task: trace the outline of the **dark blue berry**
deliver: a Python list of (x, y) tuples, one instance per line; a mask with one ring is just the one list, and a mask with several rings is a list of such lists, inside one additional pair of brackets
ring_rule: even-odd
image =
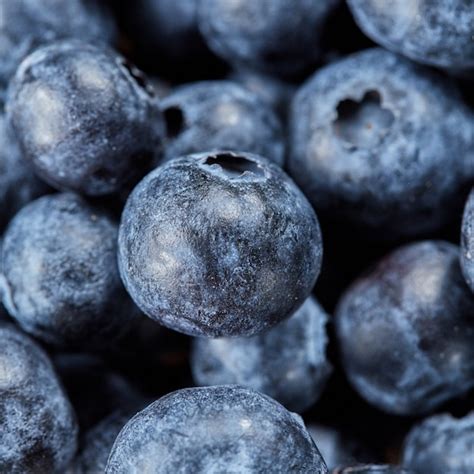
[(304, 196), (280, 168), (259, 156), (246, 153), (218, 152), (194, 155), (174, 160), (158, 168), (143, 179), (131, 194), (123, 213), (119, 234), (119, 266), (125, 286), (141, 310), (152, 318), (171, 328), (188, 334), (212, 337), (253, 335), (271, 327), (292, 314), (307, 298), (319, 273), (322, 253), (321, 235), (316, 215)]
[(165, 150), (166, 160), (194, 153), (221, 149), (249, 152), (261, 155), (283, 166), (285, 150), (283, 131), (279, 120), (271, 108), (255, 94), (230, 81), (208, 81), (180, 87), (164, 99), (161, 105), (167, 129), (167, 138)]
[(353, 467), (338, 468), (334, 470), (332, 474), (415, 474), (413, 471), (400, 467), (392, 465), (357, 465)]
[(271, 396), (292, 411), (302, 412), (316, 402), (322, 392), (331, 369), (326, 357), (326, 348), (327, 340), (326, 331), (327, 315), (311, 296), (290, 318), (268, 331), (251, 338), (231, 338), (209, 339), (201, 338), (195, 340), (191, 363), (195, 380), (200, 385), (215, 385), (236, 384), (248, 387)]
[(465, 207), (462, 225), (461, 242), (461, 267), (467, 283), (474, 293), (474, 189), (470, 194)]
[(474, 43), (473, 39), (474, 9), (471, 0), (418, 0), (414, 1), (400, 0), (391, 0), (389, 6), (378, 0), (347, 0), (356, 21), (360, 27), (372, 40), (393, 51), (400, 53), (417, 62), (449, 69), (462, 70), (474, 69)]
[(218, 0), (202, 0), (199, 4), (199, 27), (209, 46), (213, 51), (231, 64), (239, 68), (243, 67), (280, 75), (292, 75), (300, 73), (313, 65), (321, 54), (320, 41), (324, 24), (339, 2), (338, 0), (293, 0), (289, 2), (285, 0), (242, 0), (238, 1)]
[(113, 447), (105, 473), (110, 474), (128, 472), (171, 473), (184, 472), (197, 473), (222, 472), (257, 473), (303, 473), (323, 474), (328, 472), (325, 464), (299, 416), (291, 413), (272, 399), (256, 392), (235, 386), (219, 386), (215, 387), (186, 389), (169, 394), (155, 402), (132, 418), (120, 433)]
[(449, 243), (427, 241), (402, 247), (380, 261), (375, 268), (355, 282), (344, 294), (336, 312), (336, 328), (343, 365), (352, 384), (362, 396), (377, 407), (390, 413), (418, 415), (429, 411), (449, 399), (462, 394), (474, 386), (474, 298), (463, 280), (460, 269), (458, 248)]
[(123, 58), (110, 51), (76, 41), (67, 41), (54, 44), (36, 51), (22, 62), (10, 86), (7, 103), (7, 112), (26, 157), (45, 181), (59, 189), (71, 190), (90, 195), (102, 195), (118, 191), (127, 183), (144, 175), (159, 155), (161, 150), (162, 124), (161, 114), (152, 90), (141, 73)]
[(11, 222), (4, 236), (2, 261), (3, 281), (3, 301), (10, 315), (28, 332), (48, 342), (69, 345), (102, 345), (121, 334), (128, 326), (134, 314), (134, 306), (122, 286), (119, 275), (116, 260), (117, 242), (117, 224), (95, 207), (89, 205), (81, 198), (72, 194), (58, 194), (41, 198), (24, 207)]
[(51, 363), (42, 349), (26, 336), (9, 324), (0, 323), (0, 338), (1, 342), (0, 359), (0, 471), (6, 473), (15, 473), (28, 474), (64, 472), (75, 454), (78, 431), (73, 411), (53, 370)]
[(330, 218), (350, 222), (354, 228), (360, 228), (377, 238), (394, 239), (400, 236), (415, 236), (438, 229), (456, 214), (466, 178), (468, 163), (473, 167), (472, 150), (474, 143), (474, 116), (461, 101), (454, 84), (391, 53), (378, 49), (372, 49), (355, 54), (320, 70), (299, 90), (294, 99), (291, 116), (291, 150), (288, 165), (291, 174), (317, 210), (321, 210)]
[(407, 436), (403, 452), (403, 464), (418, 474), (472, 474), (474, 470), (474, 412), (464, 417), (457, 419), (447, 414), (433, 416), (416, 425)]

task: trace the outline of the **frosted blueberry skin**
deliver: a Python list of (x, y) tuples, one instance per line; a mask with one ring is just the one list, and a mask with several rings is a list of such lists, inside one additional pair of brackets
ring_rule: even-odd
[(7, 122), (4, 114), (0, 114), (0, 207), (1, 211), (0, 216), (0, 232), (2, 232), (9, 221), (24, 205), (45, 193), (49, 190), (48, 186), (37, 178), (28, 164), (23, 158), (16, 139)]
[(247, 153), (217, 152), (193, 155), (173, 160), (153, 171), (143, 179), (130, 195), (124, 210), (119, 231), (119, 268), (125, 287), (140, 309), (151, 318), (172, 329), (191, 335), (213, 337), (236, 336), (251, 336), (271, 327), (291, 315), (309, 295), (319, 273), (322, 255), (322, 240), (317, 217), (305, 197), (281, 169), (263, 158)]
[(73, 411), (54, 372), (50, 362), (43, 350), (29, 338), (11, 325), (0, 323), (0, 338), (1, 342), (0, 365), (0, 472), (28, 474), (64, 472), (74, 455), (77, 443), (77, 427)]
[(106, 474), (148, 472), (157, 474), (190, 472), (197, 473), (221, 472), (258, 473), (309, 473), (322, 474), (328, 472), (324, 461), (299, 416), (289, 412), (277, 402), (266, 396), (238, 386), (217, 386), (218, 387), (184, 389), (170, 394), (153, 403), (130, 420), (117, 437), (107, 464)]
[(352, 467), (348, 467), (335, 469), (332, 474), (415, 474), (415, 472), (405, 468), (392, 465), (359, 465)]
[(285, 146), (282, 126), (273, 110), (255, 94), (233, 82), (227, 81), (207, 81), (181, 87), (166, 97), (161, 104), (167, 130), (166, 136), (165, 159), (172, 159), (193, 153), (204, 152), (218, 149), (235, 150), (259, 154), (282, 166), (284, 161)]
[(214, 385), (237, 384), (262, 392), (282, 403), (287, 409), (301, 413), (316, 402), (324, 388), (327, 379), (331, 371), (331, 367), (326, 357), (327, 336), (326, 331), (327, 315), (311, 296), (291, 317), (268, 331), (251, 338), (194, 339), (191, 361), (194, 379), (198, 385)]
[(474, 412), (458, 420), (447, 414), (433, 416), (416, 425), (407, 436), (403, 452), (403, 464), (410, 468), (417, 474), (429, 473), (434, 474), (471, 474), (474, 470)]
[(474, 293), (474, 189), (470, 194), (464, 210), (461, 235), (461, 266), (463, 274), (467, 283)]
[(453, 83), (398, 56), (380, 49), (371, 49), (355, 54), (321, 69), (301, 87), (293, 101), (290, 120), (290, 156), (287, 163), (290, 174), (305, 193), (316, 209), (331, 218), (349, 222), (364, 233), (376, 239), (396, 240), (401, 237), (413, 237), (437, 230), (456, 215), (469, 174), (469, 163), (473, 163), (474, 129), (474, 115), (462, 102)]
[(3, 301), (9, 313), (26, 331), (47, 342), (69, 346), (85, 346), (103, 345), (122, 334), (132, 320), (136, 310), (121, 283), (116, 261), (117, 243), (117, 224), (99, 210), (87, 204), (81, 197), (71, 194), (57, 194), (40, 198), (23, 208), (10, 223), (4, 235), (2, 259), (2, 283)]
[(330, 15), (338, 4), (339, 0), (321, 0), (317, 2), (310, 0), (261, 0), (257, 2), (253, 0), (245, 0), (231, 3), (227, 0), (200, 0), (198, 11), (199, 27), (210, 48), (218, 55), (237, 68), (247, 68), (272, 74), (286, 76), (298, 74), (313, 66), (320, 55), (319, 45), (324, 25)]
[(116, 38), (116, 28), (110, 14), (103, 4), (105, 2), (84, 0), (69, 0), (65, 1), (57, 0), (0, 0), (0, 10), (2, 14), (2, 21), (0, 25), (0, 86), (0, 103), (3, 102), (3, 95), (20, 62), (30, 53), (41, 46), (63, 38), (77, 38), (85, 41), (110, 43)]
[(373, 0), (348, 0), (348, 4), (358, 25), (371, 39), (388, 49), (401, 54), (417, 62), (448, 69), (463, 70), (474, 68), (474, 43), (472, 39), (474, 19), (474, 10), (470, 1), (462, 0), (419, 0), (407, 2), (406, 0), (391, 0), (389, 5)]
[(474, 386), (474, 298), (463, 280), (459, 265), (459, 250), (454, 245), (440, 241), (427, 241), (402, 247), (383, 259), (368, 273), (356, 281), (344, 294), (337, 308), (335, 322), (339, 348), (343, 366), (350, 381), (362, 397), (380, 409), (390, 413), (402, 415), (418, 415), (430, 411), (445, 401), (462, 394)]
[(73, 474), (81, 474), (104, 473), (110, 452), (117, 436), (133, 414), (125, 410), (118, 410), (107, 417), (86, 433), (80, 450), (74, 462)]
[(119, 191), (127, 184), (141, 178), (161, 154), (162, 118), (154, 93), (140, 72), (121, 57), (111, 51), (77, 41), (63, 41), (37, 50), (23, 61), (10, 85), (7, 103), (7, 114), (26, 157), (45, 181), (60, 190), (70, 190), (93, 196), (108, 194)]

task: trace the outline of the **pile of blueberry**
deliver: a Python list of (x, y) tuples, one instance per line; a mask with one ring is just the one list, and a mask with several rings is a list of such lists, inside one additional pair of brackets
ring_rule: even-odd
[(288, 474), (474, 474), (474, 0), (23, 0), (0, 0), (0, 472), (16, 474)]

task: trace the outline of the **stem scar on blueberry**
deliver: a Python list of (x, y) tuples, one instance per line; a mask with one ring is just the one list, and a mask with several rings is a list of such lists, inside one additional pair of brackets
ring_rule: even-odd
[(369, 148), (379, 143), (382, 138), (391, 127), (395, 119), (394, 113), (390, 110), (382, 106), (382, 101), (381, 94), (375, 90), (368, 90), (363, 96), (361, 100), (346, 99), (339, 102), (337, 106), (337, 116), (332, 124), (335, 135), (340, 138), (349, 145), (352, 149), (363, 148)]
[(128, 74), (135, 82), (138, 86), (146, 92), (149, 97), (154, 98), (156, 95), (153, 86), (149, 83), (145, 74), (128, 60), (124, 58), (120, 58), (120, 63), (122, 67), (126, 70)]
[(163, 114), (165, 122), (167, 136), (170, 138), (175, 138), (182, 132), (185, 125), (185, 120), (184, 115), (182, 109), (178, 106), (170, 106), (163, 110)]
[(264, 171), (259, 164), (244, 157), (230, 153), (217, 153), (219, 154), (212, 155), (208, 157), (203, 161), (203, 165), (209, 168), (211, 171), (216, 172), (230, 179), (242, 178), (245, 177), (254, 177), (261, 178), (265, 177)]

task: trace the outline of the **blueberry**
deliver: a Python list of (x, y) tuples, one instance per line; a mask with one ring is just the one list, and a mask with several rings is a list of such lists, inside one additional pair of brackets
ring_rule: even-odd
[(112, 42), (116, 36), (116, 29), (111, 17), (102, 2), (86, 0), (69, 0), (65, 1), (51, 0), (0, 0), (0, 10), (1, 14), (0, 31), (0, 103), (3, 99), (3, 95), (9, 81), (22, 59), (38, 47), (59, 39), (68, 38), (76, 38), (94, 42), (101, 41), (105, 43)]
[(225, 336), (250, 336), (269, 328), (287, 317), (302, 304), (311, 291), (319, 272), (322, 253), (321, 235), (316, 215), (304, 196), (279, 167), (256, 155), (223, 151), (193, 155), (171, 161), (155, 170), (142, 180), (129, 197), (123, 213), (119, 233), (119, 266), (124, 284), (132, 297), (143, 312), (168, 327), (192, 335), (220, 337)]
[(11, 316), (28, 332), (50, 343), (89, 346), (106, 344), (110, 339), (118, 336), (126, 329), (135, 311), (134, 306), (122, 286), (116, 262), (117, 240), (117, 225), (107, 216), (78, 196), (71, 194), (58, 194), (40, 198), (23, 208), (11, 222), (4, 236), (2, 263), (3, 271), (2, 286), (4, 303)]
[(464, 393), (474, 385), (474, 298), (465, 284), (460, 271), (458, 248), (451, 244), (439, 241), (427, 241), (402, 247), (383, 259), (367, 274), (355, 282), (342, 297), (336, 313), (336, 330), (344, 368), (352, 384), (364, 398), (382, 410), (396, 414), (421, 414), (434, 408), (444, 401)]
[(470, 194), (465, 207), (462, 226), (461, 241), (461, 267), (466, 281), (473, 292), (474, 292), (474, 189)]
[(106, 467), (108, 458), (114, 442), (121, 430), (129, 420), (133, 414), (126, 410), (117, 410), (99, 423), (91, 429), (85, 434), (81, 449), (75, 460), (73, 474), (82, 474), (103, 473)]
[(108, 50), (76, 41), (63, 41), (37, 50), (22, 62), (10, 86), (7, 103), (7, 112), (27, 159), (31, 161), (37, 172), (46, 181), (59, 189), (71, 190), (90, 195), (101, 195), (119, 191), (127, 182), (145, 175), (153, 161), (159, 156), (162, 131), (162, 118), (154, 94), (141, 73), (123, 58)]
[(367, 462), (373, 460), (374, 455), (364, 446), (357, 440), (342, 433), (341, 431), (329, 426), (312, 424), (308, 426), (308, 431), (315, 442), (329, 469), (331, 471), (337, 467), (351, 465), (361, 461)]
[(191, 153), (204, 152), (216, 149), (225, 149), (243, 151), (259, 154), (283, 166), (285, 147), (281, 124), (272, 109), (260, 100), (257, 95), (229, 81), (208, 81), (181, 87), (162, 101), (162, 108), (167, 130), (167, 139), (165, 155), (166, 159), (180, 157)]
[(403, 463), (417, 474), (472, 474), (474, 470), (474, 412), (458, 420), (447, 414), (432, 416), (414, 427), (406, 438), (403, 454)]
[(375, 238), (396, 239), (401, 236), (415, 236), (438, 229), (455, 215), (466, 177), (466, 164), (473, 159), (474, 133), (474, 116), (462, 103), (454, 84), (391, 53), (377, 48), (358, 53), (319, 70), (296, 94), (292, 107), (291, 120), (291, 151), (288, 163), (290, 173), (316, 208), (331, 218), (349, 222), (354, 227)]
[(400, 0), (390, 0), (390, 5), (382, 3), (378, 0), (347, 0), (356, 21), (360, 27), (372, 40), (393, 51), (400, 53), (417, 62), (449, 69), (464, 70), (474, 68), (474, 46), (473, 35), (474, 11), (471, 0), (418, 0), (414, 1)]
[(0, 338), (1, 342), (0, 359), (0, 472), (29, 474), (42, 473), (64, 472), (75, 453), (77, 441), (77, 426), (72, 409), (45, 353), (30, 339), (15, 329), (12, 325), (0, 323)]
[(289, 412), (271, 398), (237, 386), (219, 386), (215, 387), (184, 389), (170, 394), (153, 403), (130, 420), (120, 433), (112, 449), (105, 474), (129, 472), (169, 473), (186, 472), (198, 473), (221, 472), (258, 473), (270, 472), (279, 473), (328, 473), (325, 464), (299, 416)]
[(243, 67), (257, 70), (272, 74), (288, 76), (298, 74), (314, 65), (321, 53), (320, 41), (324, 24), (339, 2), (338, 0), (294, 0), (290, 2), (286, 0), (242, 0), (238, 1), (218, 0), (201, 0), (199, 7), (199, 27), (210, 48), (229, 63), (239, 68)]
[(264, 393), (277, 400), (290, 410), (301, 412), (310, 407), (319, 398), (331, 370), (325, 352), (327, 342), (326, 329), (327, 315), (315, 300), (310, 296), (292, 317), (266, 332), (250, 338), (195, 339), (191, 362), (195, 381), (200, 385), (212, 385), (239, 384)]
[(4, 115), (0, 113), (0, 207), (1, 211), (0, 216), (0, 232), (2, 232), (9, 221), (19, 209), (29, 202), (40, 196), (48, 191), (48, 187), (36, 177), (28, 165), (24, 160), (16, 139), (7, 122)]
[(281, 118), (286, 119), (290, 102), (295, 92), (296, 88), (293, 84), (282, 80), (276, 77), (263, 74), (250, 70), (240, 70), (232, 73), (228, 78), (240, 84), (258, 96), (262, 100), (272, 107), (278, 114)]
[(401, 467), (390, 465), (357, 465), (353, 467), (338, 468), (334, 470), (332, 474), (416, 474), (412, 471)]

